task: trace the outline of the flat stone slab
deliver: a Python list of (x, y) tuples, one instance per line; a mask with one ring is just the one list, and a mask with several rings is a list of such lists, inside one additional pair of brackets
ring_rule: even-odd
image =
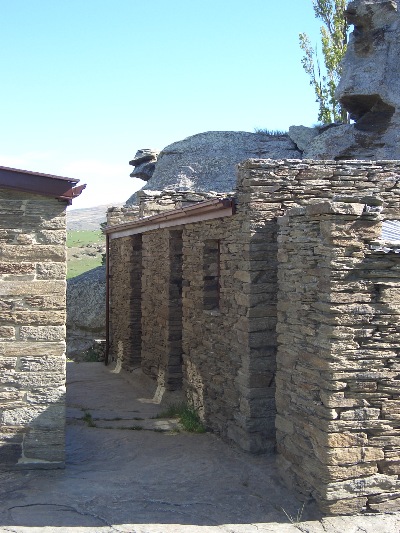
[[(167, 426), (177, 421), (149, 418), (163, 410), (174, 395), (161, 395), (152, 381), (137, 372), (133, 374), (118, 373), (99, 363), (68, 363), (68, 395), (67, 459), (65, 470), (40, 470), (0, 473), (0, 532), (28, 533), (109, 533), (113, 532), (136, 533), (294, 533), (300, 531), (312, 533), (364, 532), (371, 533), (392, 533), (400, 530), (400, 513), (350, 517), (321, 518), (313, 504), (307, 504), (301, 513), (302, 503), (280, 483), (273, 456), (251, 456), (231, 447), (211, 434), (196, 434), (154, 431), (159, 423)], [(148, 426), (143, 431), (119, 428), (132, 423)], [(82, 414), (89, 412), (97, 427), (90, 427), (82, 418)], [(112, 429), (104, 429), (103, 424), (116, 424)], [(299, 512), (303, 521), (298, 523), (294, 523)], [(123, 419), (110, 421), (106, 417)]]

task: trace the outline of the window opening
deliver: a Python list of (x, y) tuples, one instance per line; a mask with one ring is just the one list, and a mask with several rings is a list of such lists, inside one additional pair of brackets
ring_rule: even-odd
[(204, 287), (203, 304), (205, 310), (218, 310), (220, 303), (220, 240), (206, 240), (204, 243), (203, 259)]

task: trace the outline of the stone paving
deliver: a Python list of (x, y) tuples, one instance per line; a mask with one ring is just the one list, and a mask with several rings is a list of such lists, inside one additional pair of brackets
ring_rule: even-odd
[[(400, 531), (400, 514), (385, 514), (351, 517), (320, 518), (313, 504), (307, 504), (301, 513), (302, 503), (279, 483), (274, 456), (250, 456), (229, 446), (212, 434), (190, 434), (177, 431), (176, 421), (153, 418), (169, 403), (179, 399), (175, 393), (162, 398), (152, 381), (138, 374), (128, 375), (97, 363), (68, 363), (67, 469), (54, 471), (37, 470), (0, 473), (0, 532), (89, 533), (127, 532), (132, 533), (290, 533), (298, 531), (313, 533), (394, 533)], [(295, 522), (299, 512), (302, 520)]]

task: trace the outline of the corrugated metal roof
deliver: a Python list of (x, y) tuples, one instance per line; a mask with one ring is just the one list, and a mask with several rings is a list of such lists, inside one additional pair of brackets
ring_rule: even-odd
[(400, 220), (387, 220), (382, 223), (382, 232), (381, 239), (387, 241), (396, 242), (400, 242)]

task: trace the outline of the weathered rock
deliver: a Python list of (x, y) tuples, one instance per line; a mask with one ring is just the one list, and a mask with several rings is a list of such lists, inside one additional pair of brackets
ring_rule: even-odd
[(130, 175), (132, 177), (138, 178), (147, 181), (151, 178), (154, 172), (155, 168), (155, 163), (150, 162), (152, 163), (143, 163), (137, 166), (134, 170)]
[(150, 149), (139, 149), (136, 153), (134, 159), (129, 162), (129, 164), (133, 166), (137, 166), (145, 162), (156, 160), (159, 153), (159, 151), (158, 150)]
[(347, 110), (355, 123), (350, 125), (343, 125), (326, 131), (312, 140), (308, 147), (304, 148), (304, 157), (318, 159), (400, 159), (399, 129), (400, 125), (400, 93), (398, 81), (398, 73), (400, 69), (400, 15), (397, 1), (356, 0), (349, 3), (346, 13), (348, 22), (354, 26), (343, 63), (343, 73), (336, 92), (337, 97)]
[(151, 149), (141, 149), (136, 152), (134, 159), (129, 162), (129, 164), (135, 167), (130, 176), (132, 177), (139, 178), (147, 182), (152, 176), (154, 172), (155, 168), (155, 163), (158, 157), (159, 151)]
[(105, 266), (100, 266), (72, 279), (68, 280), (67, 287), (67, 356), (72, 357), (82, 351), (91, 347), (94, 340), (105, 336)]
[(227, 131), (211, 131), (198, 134), (172, 144), (163, 149), (158, 156), (155, 171), (149, 183), (145, 185), (144, 190), (159, 190), (170, 189), (178, 191), (192, 190), (203, 191), (230, 192), (236, 185), (236, 165), (243, 160), (250, 158), (298, 158), (302, 155), (296, 148), (293, 142), (287, 135), (275, 136), (262, 133), (237, 132)]
[[(308, 159), (321, 159), (325, 160), (344, 159), (353, 159), (350, 154), (344, 158), (343, 154), (349, 152), (350, 148), (357, 144), (353, 125), (346, 124), (342, 124), (324, 131), (318, 135), (313, 137), (310, 143), (304, 147), (303, 158)], [(360, 159), (373, 159), (373, 152), (371, 151), (362, 155), (360, 153)], [(340, 153), (343, 157), (338, 156)]]
[(303, 126), (291, 126), (289, 129), (289, 137), (295, 144), (299, 150), (304, 151), (312, 141), (319, 133), (319, 128), (311, 128)]

